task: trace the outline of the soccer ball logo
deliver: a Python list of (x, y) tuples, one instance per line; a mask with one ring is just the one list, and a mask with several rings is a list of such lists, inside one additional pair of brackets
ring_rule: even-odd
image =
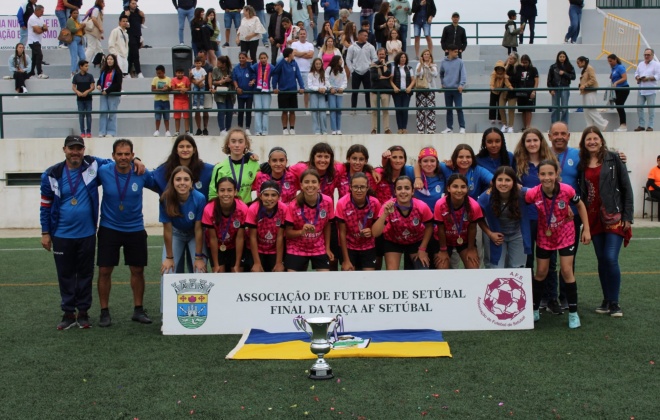
[(511, 278), (499, 278), (488, 284), (483, 301), (484, 306), (494, 315), (500, 320), (509, 320), (514, 318), (523, 311), (526, 306), (526, 295), (521, 282)]

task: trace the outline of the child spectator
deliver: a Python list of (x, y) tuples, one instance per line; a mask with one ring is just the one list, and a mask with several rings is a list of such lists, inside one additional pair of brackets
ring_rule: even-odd
[[(79, 71), (72, 77), (72, 89), (77, 97), (77, 106), (79, 112), (92, 111), (92, 98), (90, 94), (95, 90), (95, 81), (93, 76), (88, 72), (89, 68), (89, 63), (85, 60), (81, 60), (79, 63)], [(79, 113), (79, 120), (81, 137), (91, 138), (91, 125), (92, 115)]]
[(190, 125), (190, 116), (188, 110), (190, 107), (189, 98), (187, 92), (190, 90), (191, 84), (190, 80), (184, 74), (184, 70), (180, 68), (175, 71), (176, 78), (171, 81), (171, 90), (178, 92), (174, 94), (174, 100), (173, 109), (174, 107), (175, 132), (174, 136), (177, 137), (180, 133), (180, 127), (181, 119), (183, 116), (184, 122), (185, 133), (189, 135)]
[(388, 57), (391, 60), (400, 52), (402, 51), (402, 43), (400, 39), (399, 40), (399, 35), (398, 31), (394, 29), (395, 30), (391, 30), (387, 36), (386, 49), (387, 49)]
[[(195, 67), (190, 70), (190, 74), (192, 79), (192, 90), (195, 92), (200, 92), (204, 91), (205, 86), (204, 81), (207, 74), (206, 70), (202, 67), (203, 63), (200, 57), (195, 58)], [(203, 109), (204, 103), (204, 94), (192, 94), (193, 102), (192, 109)]]
[[(170, 117), (169, 112), (170, 110), (169, 93), (156, 93), (154, 96), (155, 124), (156, 130), (153, 135), (153, 136), (158, 138), (161, 120), (163, 118), (166, 131), (165, 135), (169, 137), (171, 134), (169, 130), (169, 121)], [(165, 67), (159, 64), (156, 68), (156, 77), (153, 78), (151, 85), (151, 92), (169, 92), (171, 89), (171, 79), (165, 75)]]
[[(250, 128), (252, 115), (250, 110), (253, 105), (253, 92), (256, 88), (256, 74), (248, 62), (248, 54), (245, 52), (239, 52), (239, 63), (234, 68), (231, 77), (237, 94), (238, 110), (238, 124), (241, 128), (245, 128), (247, 135), (251, 135)], [(245, 127), (244, 124), (244, 113), (245, 115)]]
[(515, 20), (517, 14), (515, 10), (509, 10), (507, 14), (508, 16), (508, 20), (505, 25), (505, 32), (503, 36), (502, 46), (507, 48), (509, 55), (512, 51), (517, 53), (518, 40), (518, 36), (524, 32), (525, 24), (526, 23), (522, 23), (520, 28), (517, 27)]
[(493, 71), (490, 76), (490, 84), (489, 119), (491, 120), (491, 124), (495, 124), (498, 119), (503, 123), (503, 131), (507, 129), (506, 110), (502, 108), (499, 108), (499, 116), (498, 113), (498, 105), (501, 107), (506, 103), (506, 98), (509, 90), (513, 88), (506, 75), (505, 70), (505, 64), (503, 60), (498, 60), (495, 65)]
[(283, 109), (281, 118), (284, 135), (295, 135), (295, 121), (296, 119), (294, 110), (298, 108), (297, 95), (296, 90), (302, 94), (304, 90), (304, 83), (298, 65), (294, 59), (292, 48), (285, 48), (283, 52), (283, 59), (279, 61), (273, 72), (272, 80), (273, 92), (278, 94), (278, 108)]

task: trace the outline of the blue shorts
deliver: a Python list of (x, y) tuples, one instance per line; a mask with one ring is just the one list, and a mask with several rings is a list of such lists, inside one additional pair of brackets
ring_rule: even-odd
[(225, 11), (224, 16), (224, 23), (225, 29), (229, 29), (231, 28), (232, 20), (234, 24), (234, 28), (239, 28), (241, 19), (241, 15), (240, 11), (238, 12), (229, 12)]
[(420, 34), (423, 28), (424, 36), (426, 37), (431, 36), (431, 24), (428, 23), (424, 23), (426, 24), (420, 25), (414, 24), (414, 37), (420, 37)]
[[(169, 100), (167, 101), (159, 100), (155, 100), (154, 103), (154, 110), (157, 111), (170, 111), (170, 104)], [(161, 113), (156, 111), (155, 116), (155, 120), (160, 122), (161, 118), (165, 120), (165, 121), (169, 121), (170, 117), (170, 116), (169, 112), (165, 112)]]

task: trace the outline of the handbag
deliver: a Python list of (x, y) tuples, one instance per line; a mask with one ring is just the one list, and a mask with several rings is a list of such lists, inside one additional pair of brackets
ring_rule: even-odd
[(515, 96), (519, 98), (525, 98), (525, 99), (529, 98), (530, 94), (530, 92), (528, 91), (515, 91)]
[(422, 89), (428, 89), (430, 85), (429, 84), (429, 78), (428, 71), (426, 68), (422, 67), (422, 71), (420, 76), (417, 80), (416, 85), (417, 88)]
[(88, 18), (83, 22), (85, 26), (85, 32), (89, 33), (93, 31), (95, 27), (94, 23), (91, 18)]
[(70, 30), (66, 28), (62, 28), (58, 36), (58, 40), (62, 42), (67, 44), (72, 43), (73, 39), (73, 35)]
[(621, 212), (609, 213), (606, 210), (604, 205), (601, 205), (600, 212), (600, 216), (602, 223), (608, 226), (614, 225), (618, 224), (621, 220), (622, 214), (621, 216)]

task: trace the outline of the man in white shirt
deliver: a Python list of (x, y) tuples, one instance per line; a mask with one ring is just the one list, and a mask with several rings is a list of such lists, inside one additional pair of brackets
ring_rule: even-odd
[[(634, 131), (653, 131), (654, 120), (656, 92), (657, 83), (660, 78), (660, 62), (654, 60), (654, 50), (649, 48), (644, 50), (644, 60), (639, 63), (635, 72), (635, 78), (640, 88), (651, 88), (651, 90), (639, 90), (638, 94), (637, 111), (639, 121), (638, 126)], [(644, 115), (644, 108), (642, 106), (646, 104), (648, 106), (649, 120), (647, 127)]]
[(119, 18), (119, 25), (111, 31), (108, 43), (109, 52), (117, 56), (117, 62), (124, 76), (127, 77), (129, 71), (128, 64), (129, 42), (129, 36), (127, 32), (127, 29), (129, 25), (127, 16), (123, 14)]
[[(294, 59), (299, 68), (306, 88), (309, 73), (311, 68), (311, 64), (313, 60), (315, 48), (311, 42), (307, 42), (307, 31), (301, 28), (298, 34), (299, 40), (292, 43), (291, 48), (293, 48)], [(305, 108), (309, 108), (309, 93), (304, 93), (304, 104)], [(305, 111), (305, 115), (311, 115), (310, 111)]]
[(30, 17), (27, 24), (28, 26), (28, 44), (32, 52), (32, 65), (30, 73), (31, 77), (35, 75), (39, 78), (45, 79), (49, 77), (42, 72), (43, 56), (41, 42), (43, 33), (48, 31), (48, 26), (43, 19), (44, 9), (44, 5), (34, 5), (34, 12)]

